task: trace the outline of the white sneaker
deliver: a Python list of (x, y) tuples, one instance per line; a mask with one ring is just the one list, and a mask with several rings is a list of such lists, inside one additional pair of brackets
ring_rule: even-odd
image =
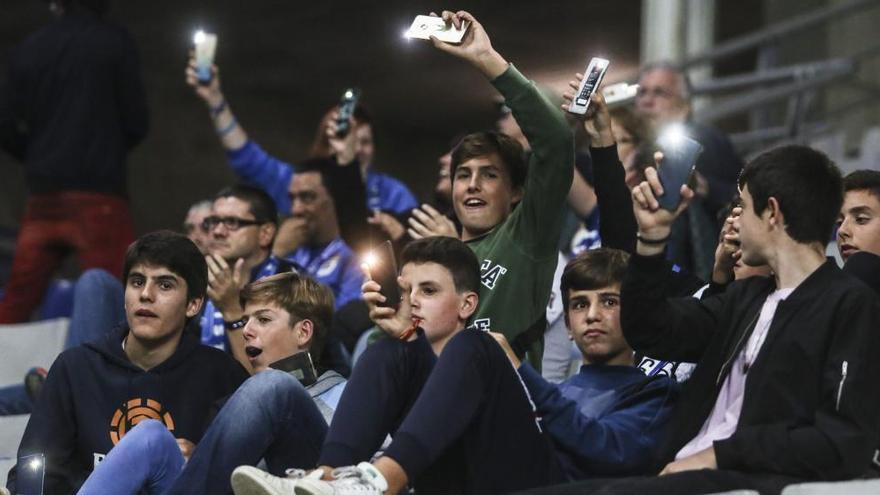
[(286, 477), (277, 477), (267, 472), (252, 466), (240, 466), (233, 471), (231, 478), (231, 484), (235, 495), (270, 495), (293, 494), (298, 482), (305, 479), (320, 479), (324, 473), (320, 470), (309, 472), (299, 469), (286, 469)]
[(351, 466), (333, 469), (332, 475), (335, 479), (331, 481), (325, 481), (320, 479), (306, 478), (297, 482), (295, 489), (295, 495), (328, 495), (367, 494), (383, 495), (388, 488), (387, 482), (383, 476), (371, 463), (362, 462), (356, 466)]

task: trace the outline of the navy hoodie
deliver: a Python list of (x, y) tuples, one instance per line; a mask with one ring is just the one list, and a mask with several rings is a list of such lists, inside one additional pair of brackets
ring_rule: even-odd
[[(245, 370), (224, 352), (200, 344), (198, 337), (185, 331), (176, 352), (168, 359), (147, 372), (131, 363), (122, 348), (122, 342), (128, 331), (125, 327), (109, 333), (105, 339), (73, 348), (62, 353), (53, 364), (25, 431), (18, 453), (19, 457), (42, 452), (46, 458), (45, 495), (75, 493), (93, 469), (128, 430), (143, 419), (156, 419), (163, 422), (176, 438), (184, 438), (197, 444), (208, 426), (211, 409), (215, 402), (232, 393), (247, 377)], [(15, 494), (15, 467), (10, 471), (7, 485)]]
[(635, 366), (583, 365), (580, 372), (557, 386), (548, 382), (525, 362), (518, 370), (531, 395), (545, 428), (553, 439), (559, 461), (569, 479), (581, 479), (593, 477), (649, 474), (651, 465), (678, 393), (677, 385), (666, 377), (647, 377)]

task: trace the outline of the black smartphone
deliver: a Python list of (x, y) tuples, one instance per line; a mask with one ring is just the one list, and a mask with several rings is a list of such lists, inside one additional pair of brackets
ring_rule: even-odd
[(664, 193), (657, 200), (661, 207), (670, 211), (675, 211), (681, 200), (680, 190), (682, 185), (687, 184), (693, 189), (694, 185), (696, 161), (703, 149), (699, 143), (685, 135), (682, 130), (676, 130), (660, 136), (658, 144), (663, 154), (663, 159), (659, 167), (658, 174)]
[(302, 351), (282, 359), (270, 364), (271, 368), (280, 370), (288, 373), (292, 373), (300, 382), (304, 386), (308, 386), (314, 384), (317, 380), (317, 373), (310, 355), (308, 351)]
[(23, 456), (18, 458), (15, 485), (16, 483), (15, 495), (42, 495), (44, 482), (45, 468), (45, 459), (43, 454), (32, 454), (34, 455)]
[(380, 292), (386, 299), (384, 303), (378, 305), (385, 307), (398, 307), (400, 302), (401, 297), (400, 288), (397, 281), (398, 275), (398, 270), (392, 245), (390, 241), (385, 241), (374, 252), (373, 262), (370, 265), (370, 278), (380, 285)]
[(353, 115), (360, 96), (360, 91), (356, 88), (347, 88), (344, 92), (340, 100), (338, 114), (336, 121), (337, 129), (337, 136), (342, 137), (346, 136), (350, 131), (350, 120)]

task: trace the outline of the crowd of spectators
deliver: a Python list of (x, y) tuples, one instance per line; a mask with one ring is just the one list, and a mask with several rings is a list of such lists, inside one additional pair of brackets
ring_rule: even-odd
[[(421, 205), (403, 182), (375, 170), (372, 118), (361, 106), (346, 123), (335, 106), (321, 118), (307, 159), (293, 163), (275, 157), (246, 132), (221, 88), (220, 70), (213, 65), (209, 82), (199, 81), (194, 58), (183, 68), (185, 82), (205, 105), (230, 169), (241, 179), (208, 198), (194, 198), (179, 234), (165, 229), (133, 239), (125, 185), (125, 155), (147, 132), (146, 106), (134, 44), (125, 30), (104, 20), (102, 0), (57, 0), (49, 3), (59, 19), (26, 40), (14, 53), (0, 107), (0, 145), (25, 163), (30, 195), (18, 239), (12, 276), (0, 305), (0, 323), (26, 322), (63, 256), (75, 250), (85, 271), (77, 282), (66, 347), (47, 372), (0, 391), (0, 413), (30, 415), (6, 492), (19, 494), (35, 467), (23, 461), (42, 455), (43, 494), (134, 494), (527, 493), (708, 493), (747, 489), (771, 495), (794, 483), (877, 477), (880, 472), (880, 399), (869, 391), (880, 372), (880, 225), (880, 171), (863, 170), (844, 176), (827, 156), (804, 145), (771, 148), (744, 164), (723, 132), (692, 120), (688, 77), (672, 63), (643, 66), (633, 107), (610, 108), (597, 91), (585, 116), (565, 113), (583, 76), (576, 73), (562, 99), (548, 95), (494, 48), (483, 25), (467, 11), (442, 12), (444, 22), (468, 28), (460, 45), (431, 40), (434, 47), (472, 67), (504, 98), (497, 128), (456, 136), (438, 162), (434, 198)], [(703, 148), (677, 206), (662, 208), (664, 154), (656, 139), (670, 125), (678, 125)], [(358, 256), (387, 239), (400, 269), (396, 281), (371, 279), (384, 260)], [(826, 246), (834, 240), (844, 265), (826, 257)]]

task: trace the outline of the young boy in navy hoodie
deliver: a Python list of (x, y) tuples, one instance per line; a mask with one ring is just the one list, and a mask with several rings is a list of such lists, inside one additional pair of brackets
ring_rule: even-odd
[[(183, 453), (188, 456), (207, 429), (212, 405), (218, 400), (234, 392), (247, 376), (243, 368), (224, 352), (200, 344), (197, 332), (184, 330), (202, 308), (207, 284), (207, 268), (204, 258), (192, 241), (182, 235), (166, 231), (146, 234), (128, 248), (124, 268), (126, 325), (108, 333), (106, 340), (80, 346), (63, 352), (53, 364), (19, 447), (19, 458), (37, 453), (45, 456), (45, 494), (75, 493), (94, 468), (131, 428), (147, 418), (161, 421), (175, 437)], [(16, 466), (9, 473), (8, 488), (16, 494)]]
[(616, 249), (601, 248), (584, 252), (566, 265), (561, 280), (561, 292), (565, 321), (569, 334), (583, 356), (583, 365), (578, 373), (558, 385), (551, 384), (527, 363), (521, 363), (502, 334), (492, 333), (518, 371), (531, 396), (543, 424), (553, 440), (556, 454), (567, 477), (572, 480), (600, 476), (616, 476), (648, 473), (678, 393), (675, 383), (668, 377), (659, 375), (647, 376), (634, 365), (634, 352), (624, 337), (620, 321), (620, 288), (627, 269), (629, 254)]

